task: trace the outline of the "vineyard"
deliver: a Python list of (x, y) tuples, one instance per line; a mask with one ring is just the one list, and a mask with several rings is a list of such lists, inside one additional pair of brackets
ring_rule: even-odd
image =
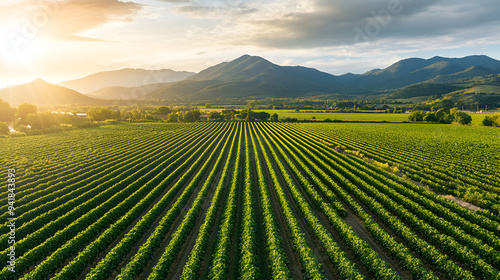
[[(3, 225), (0, 229), (1, 279), (350, 279), (500, 279), (500, 151), (498, 130), (477, 127), (407, 124), (348, 124), (208, 122), (191, 124), (137, 123), (110, 125), (49, 135), (0, 139), (3, 170), (15, 169), (15, 271), (8, 270), (11, 231), (8, 226), (8, 191), (3, 187), (0, 205)], [(443, 195), (452, 195), (481, 207), (477, 212), (466, 209)]]

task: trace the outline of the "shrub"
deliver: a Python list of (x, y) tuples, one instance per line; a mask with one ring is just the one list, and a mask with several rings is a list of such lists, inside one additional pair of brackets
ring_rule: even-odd
[(26, 133), (22, 132), (14, 132), (9, 135), (12, 137), (21, 137), (26, 136)]
[(483, 126), (493, 126), (495, 122), (494, 121), (492, 117), (488, 116), (486, 116), (483, 120), (482, 122)]
[(459, 123), (460, 124), (464, 125), (469, 124), (472, 122), (472, 118), (471, 115), (460, 111), (456, 111), (453, 116), (455, 121)]

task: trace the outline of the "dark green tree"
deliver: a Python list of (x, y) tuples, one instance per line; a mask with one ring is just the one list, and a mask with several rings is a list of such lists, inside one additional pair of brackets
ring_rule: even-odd
[(423, 119), (424, 121), (429, 122), (437, 122), (438, 120), (438, 118), (437, 118), (435, 113), (433, 112), (428, 112), (424, 118)]
[(492, 117), (490, 116), (486, 116), (483, 120), (482, 122), (483, 126), (492, 126), (494, 125), (494, 121)]
[(158, 113), (161, 115), (167, 115), (171, 113), (172, 112), (170, 108), (171, 107), (165, 106), (161, 106), (157, 108)]
[(441, 101), (441, 107), (449, 110), (450, 109), (454, 106), (454, 104), (453, 100), (447, 99), (445, 99)]
[(424, 111), (415, 111), (408, 117), (410, 121), (414, 122), (423, 121), (426, 114)]
[(168, 113), (167, 122), (177, 122), (179, 121), (179, 117), (177, 113), (170, 113), (169, 115)]
[(218, 121), (224, 120), (222, 119), (224, 118), (223, 115), (220, 113), (222, 112), (215, 111), (211, 111), (209, 114), (209, 120)]
[(454, 115), (454, 120), (460, 124), (465, 125), (469, 124), (472, 122), (472, 118), (471, 115), (460, 111), (456, 111)]
[(33, 104), (26, 103), (22, 103), (24, 104), (19, 105), (17, 109), (17, 113), (19, 118), (24, 119), (29, 115), (27, 114), (36, 114), (37, 112), (37, 106)]
[(278, 121), (278, 114), (274, 113), (271, 117), (271, 121), (275, 121), (274, 122)]
[(201, 115), (199, 111), (197, 110), (193, 110), (186, 112), (184, 115), (184, 122), (195, 122), (200, 120), (200, 115)]

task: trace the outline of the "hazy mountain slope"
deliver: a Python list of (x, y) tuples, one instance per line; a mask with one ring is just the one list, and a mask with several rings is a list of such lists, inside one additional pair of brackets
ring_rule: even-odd
[(97, 104), (101, 102), (101, 100), (92, 98), (70, 89), (49, 83), (39, 79), (37, 79), (30, 83), (17, 86), (14, 86), (0, 90), (0, 98), (8, 102), (12, 105), (15, 105), (27, 102), (38, 105), (60, 105), (83, 104)]
[(62, 82), (60, 85), (70, 88), (83, 93), (89, 93), (103, 88), (116, 86), (127, 87), (137, 87), (142, 85), (173, 82), (180, 81), (195, 74), (195, 73), (183, 71), (179, 72), (168, 69), (155, 70), (136, 69), (126, 68), (121, 70), (100, 72), (79, 79)]
[(109, 87), (103, 88), (96, 91), (90, 92), (85, 94), (85, 95), (98, 98), (105, 99), (122, 99), (126, 100), (133, 99), (138, 99), (142, 98), (149, 93), (168, 85), (168, 83), (160, 83), (158, 84), (150, 84), (137, 87), (123, 87), (119, 86)]

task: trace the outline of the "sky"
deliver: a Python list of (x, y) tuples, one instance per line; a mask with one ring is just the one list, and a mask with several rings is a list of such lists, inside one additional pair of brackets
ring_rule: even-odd
[(108, 0), (1, 0), (0, 5), (0, 88), (41, 78), (53, 83), (82, 77), (93, 73), (124, 68), (168, 69), (198, 72), (208, 67), (247, 54), (260, 56), (280, 65), (301, 65), (337, 75), (347, 73), (363, 73), (375, 68), (385, 68), (401, 59), (413, 57), (430, 58), (434, 56), (457, 57), (480, 54), (500, 60), (500, 7), (497, 0), (276, 0), (132, 0), (128, 1)]

